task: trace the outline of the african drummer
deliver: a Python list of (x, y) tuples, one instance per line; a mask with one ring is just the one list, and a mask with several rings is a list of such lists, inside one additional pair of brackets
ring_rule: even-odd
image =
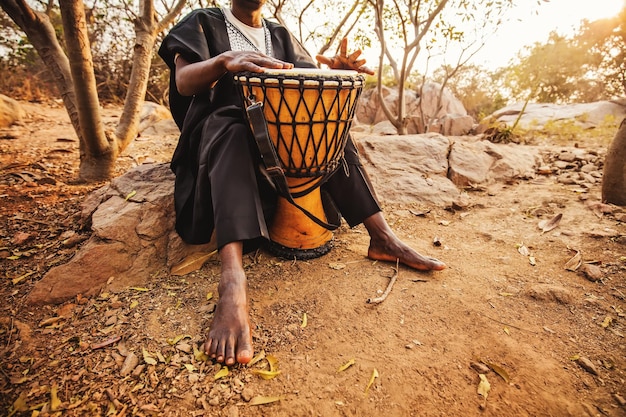
[[(260, 171), (261, 157), (254, 143), (240, 97), (235, 87), (233, 75), (242, 71), (261, 72), (265, 69), (316, 68), (316, 63), (284, 27), (263, 19), (260, 12), (266, 0), (232, 0), (231, 8), (208, 8), (193, 11), (174, 27), (163, 41), (159, 53), (171, 70), (170, 106), (175, 120), (181, 129), (181, 135), (171, 163), (175, 178), (176, 230), (185, 242), (192, 244), (207, 243), (215, 232), (221, 264), (221, 273), (218, 287), (219, 299), (204, 346), (206, 353), (216, 361), (230, 365), (249, 362), (253, 356), (251, 328), (248, 313), (247, 281), (243, 267), (243, 254), (256, 249), (269, 240), (268, 227), (277, 199), (275, 190)], [(445, 264), (436, 259), (423, 256), (399, 240), (386, 222), (360, 161), (352, 140), (348, 138), (344, 151), (345, 167), (335, 171), (321, 187), (332, 208), (352, 227), (363, 223), (370, 236), (368, 257), (375, 260), (399, 262), (418, 271), (444, 270)], [(332, 58), (318, 56), (317, 60), (333, 69), (352, 70), (371, 74), (357, 51), (348, 55), (344, 39), (339, 55)]]

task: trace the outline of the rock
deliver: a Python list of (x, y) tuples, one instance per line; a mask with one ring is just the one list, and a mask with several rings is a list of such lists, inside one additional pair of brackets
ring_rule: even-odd
[(4, 95), (0, 94), (0, 128), (4, 128), (8, 127), (21, 120), (25, 118), (26, 114), (25, 110), (21, 106), (19, 102)]
[[(591, 128), (600, 126), (609, 116), (619, 121), (626, 116), (626, 106), (617, 102), (605, 101), (597, 101), (599, 102), (587, 103), (565, 104), (566, 105), (541, 103), (528, 103), (522, 116), (519, 121), (519, 126), (526, 129), (542, 129), (546, 123), (562, 121), (570, 123), (571, 121), (582, 128)], [(503, 123), (511, 127), (515, 122), (525, 103), (517, 103), (498, 110), (480, 123)]]
[(174, 265), (191, 253), (199, 251), (210, 251), (209, 245), (186, 245), (174, 231), (173, 176), (167, 164), (154, 165), (142, 165), (115, 179), (88, 197), (83, 208), (83, 222), (91, 225), (93, 233), (81, 249), (68, 263), (51, 269), (33, 288), (27, 300), (32, 305), (63, 303), (79, 294), (90, 296), (98, 294), (105, 286), (111, 291), (118, 291), (132, 285), (144, 285), (155, 271)]
[(527, 295), (539, 301), (544, 301), (557, 302), (561, 304), (567, 305), (573, 303), (573, 297), (571, 293), (565, 288), (560, 286), (549, 284), (536, 284), (527, 291)]
[(585, 357), (579, 357), (576, 361), (581, 367), (582, 368), (593, 375), (598, 376), (599, 374), (596, 368), (592, 362), (588, 359)]
[(582, 265), (580, 270), (589, 281), (596, 282), (601, 281), (604, 275), (600, 267), (594, 264), (588, 264), (586, 263)]

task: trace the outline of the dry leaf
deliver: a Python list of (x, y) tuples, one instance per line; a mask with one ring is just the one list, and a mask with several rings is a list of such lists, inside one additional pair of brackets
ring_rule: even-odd
[(606, 316), (602, 324), (600, 325), (604, 328), (608, 328), (612, 322), (613, 320), (611, 316)]
[(142, 349), (143, 359), (146, 364), (152, 365), (156, 365), (157, 363), (156, 359), (154, 359), (146, 349), (142, 347)]
[(480, 382), (478, 386), (477, 391), (478, 394), (483, 396), (486, 401), (488, 394), (490, 390), (490, 384), (487, 379), (487, 377), (483, 374), (479, 374), (480, 380)]
[(137, 307), (139, 303), (137, 300), (133, 300), (130, 304), (129, 308), (132, 310), (133, 309)]
[(266, 359), (269, 365), (270, 371), (272, 371), (273, 372), (278, 370), (278, 365), (277, 367), (278, 361), (278, 360), (275, 356), (267, 354)]
[(303, 328), (305, 328), (307, 326), (308, 322), (307, 313), (303, 313), (302, 322), (300, 327)]
[(213, 298), (213, 294), (212, 292), (208, 292), (206, 296), (206, 300), (208, 301), (212, 299)]
[(229, 373), (228, 367), (227, 366), (223, 366), (214, 376), (214, 380), (217, 380), (226, 377)]
[(529, 262), (531, 266), (536, 266), (536, 260), (534, 256), (529, 256)]
[(50, 394), (51, 399), (50, 402), (50, 410), (54, 412), (55, 411), (60, 407), (61, 403), (61, 402), (58, 397), (57, 392), (58, 389), (56, 385), (55, 385), (51, 387)]
[(189, 364), (187, 363), (183, 365), (185, 366), (185, 368), (191, 373), (197, 369), (193, 364)]
[(259, 376), (263, 379), (265, 380), (269, 380), (274, 378), (280, 374), (281, 374), (281, 370), (272, 371), (253, 369), (255, 370), (251, 370), (251, 374), (252, 373)]
[(332, 262), (328, 264), (331, 269), (339, 270), (343, 269), (347, 266), (346, 265), (342, 263), (338, 263)]
[(562, 218), (562, 214), (560, 213), (557, 215), (548, 221), (549, 220), (543, 220), (539, 222), (538, 227), (542, 230), (542, 234), (550, 231), (556, 228), (559, 224)]
[(571, 259), (567, 261), (565, 265), (565, 269), (574, 272), (582, 265), (582, 256), (580, 251), (576, 251), (576, 253)]
[(379, 377), (379, 374), (377, 370), (375, 369), (374, 369), (371, 376), (369, 381), (365, 389), (365, 394), (366, 396), (372, 384), (374, 383), (375, 379)]
[(355, 359), (353, 358), (338, 368), (337, 373), (342, 372), (349, 368), (350, 367), (355, 364)]
[(518, 251), (521, 255), (525, 256), (529, 256), (530, 255), (530, 251), (523, 243), (518, 245)]
[(510, 378), (506, 370), (498, 365), (489, 362), (485, 362), (486, 365), (490, 368), (497, 374), (507, 383), (509, 383), (510, 379)]
[(15, 285), (17, 284), (26, 278), (35, 273), (35, 271), (31, 271), (13, 279), (12, 280), (12, 284)]
[(125, 198), (125, 201), (129, 201), (128, 200), (136, 195), (136, 190), (131, 191)]
[(194, 356), (195, 360), (201, 362), (205, 362), (209, 360), (209, 359), (208, 355), (203, 351), (205, 350), (199, 350), (194, 344), (193, 348)]
[(266, 357), (264, 350), (262, 350), (249, 362), (247, 366), (250, 367)]
[(250, 400), (249, 404), (254, 406), (255, 405), (262, 405), (271, 403), (276, 402), (281, 400), (281, 397), (258, 396), (257, 396)]
[(208, 259), (218, 252), (215, 250), (209, 253), (203, 252), (199, 252), (193, 253), (188, 256), (182, 261), (178, 264), (172, 267), (171, 272), (170, 270), (171, 275), (180, 276), (185, 275), (189, 273), (200, 269)]

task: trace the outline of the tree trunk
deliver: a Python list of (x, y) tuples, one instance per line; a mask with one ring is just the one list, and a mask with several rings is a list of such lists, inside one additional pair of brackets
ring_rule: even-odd
[(0, 0), (0, 6), (26, 35), (29, 40), (46, 66), (57, 86), (71, 122), (79, 139), (79, 143), (82, 143), (83, 139), (81, 134), (75, 95), (69, 61), (57, 40), (54, 27), (46, 14), (33, 11), (24, 2), (13, 0)]
[(115, 138), (107, 138), (101, 116), (88, 34), (83, 0), (59, 0), (68, 54), (77, 103), (80, 128), (83, 138), (84, 151), (81, 155), (79, 174), (80, 178), (87, 181), (96, 181), (109, 179), (113, 176), (116, 158), (119, 152)]
[(605, 160), (602, 184), (602, 202), (614, 204), (620, 206), (626, 206), (626, 117), (622, 122), (610, 146), (607, 154)]

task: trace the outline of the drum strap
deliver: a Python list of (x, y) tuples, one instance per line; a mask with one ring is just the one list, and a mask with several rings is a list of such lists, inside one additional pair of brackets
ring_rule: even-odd
[(247, 107), (246, 110), (251, 128), (265, 166), (266, 171), (269, 178), (279, 194), (300, 210), (315, 223), (328, 230), (338, 229), (339, 225), (330, 224), (318, 218), (307, 210), (296, 203), (289, 190), (286, 178), (273, 144), (270, 139), (266, 121), (261, 102), (255, 102)]

